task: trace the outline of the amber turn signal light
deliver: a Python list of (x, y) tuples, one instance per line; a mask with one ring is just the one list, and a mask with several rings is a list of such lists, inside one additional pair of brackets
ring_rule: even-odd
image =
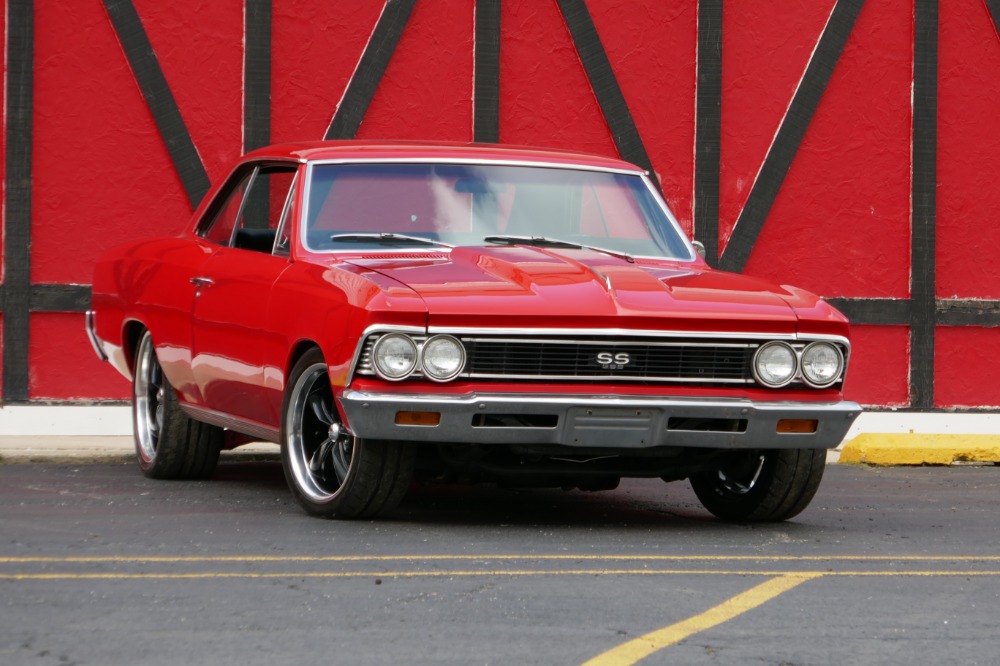
[(404, 411), (400, 411), (396, 413), (395, 420), (395, 425), (418, 426), (437, 426), (440, 422), (440, 413), (436, 412)]
[(818, 421), (809, 419), (782, 419), (778, 421), (776, 431), (779, 433), (796, 433), (801, 434), (814, 433), (817, 431)]

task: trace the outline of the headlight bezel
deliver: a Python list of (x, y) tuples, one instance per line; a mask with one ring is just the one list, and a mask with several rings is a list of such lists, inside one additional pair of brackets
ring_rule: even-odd
[[(455, 336), (439, 334), (430, 336), (400, 331), (388, 331), (369, 336), (362, 364), (368, 372), (386, 381), (399, 382), (409, 378), (421, 378), (440, 383), (452, 381), (464, 372), (467, 360), (467, 351), (463, 342)], [(395, 342), (405, 342), (409, 364), (405, 371), (392, 371), (386, 360), (387, 346)], [(446, 373), (435, 372), (434, 368), (441, 367), (441, 363), (431, 363), (430, 359), (436, 348), (442, 344), (450, 345), (455, 352), (455, 361), (452, 368)]]
[[(388, 333), (381, 336), (374, 342), (371, 352), (371, 366), (378, 377), (387, 381), (401, 381), (413, 375), (417, 370), (420, 364), (420, 349), (416, 342), (411, 336), (404, 333)], [(382, 367), (381, 358), (379, 352), (393, 340), (404, 340), (412, 350), (412, 362), (405, 373), (396, 373), (388, 372)]]
[[(420, 371), (423, 376), (435, 382), (446, 382), (452, 380), (461, 374), (465, 367), (467, 356), (465, 347), (459, 339), (450, 335), (435, 335), (426, 339), (420, 346), (420, 356), (419, 361)], [(453, 344), (458, 353), (458, 362), (455, 368), (447, 374), (437, 375), (429, 371), (427, 360), (428, 350), (440, 344)]]
[[(781, 388), (793, 382), (799, 373), (799, 356), (794, 347), (786, 342), (782, 341), (771, 341), (760, 346), (754, 354), (752, 360), (752, 373), (755, 379), (762, 385), (769, 388)], [(782, 350), (790, 354), (791, 360), (791, 370), (783, 380), (775, 382), (769, 381), (763, 377), (760, 367), (760, 363), (764, 355), (769, 350)]]
[[(846, 379), (847, 365), (848, 345), (837, 340), (825, 339), (809, 339), (793, 342), (789, 341), (775, 340), (761, 344), (754, 353), (751, 359), (751, 373), (754, 379), (760, 386), (770, 389), (784, 388), (792, 383), (816, 389), (826, 389), (842, 383)], [(794, 356), (794, 370), (791, 377), (777, 383), (768, 381), (760, 369), (758, 365), (765, 350), (778, 348), (789, 349)], [(835, 370), (828, 379), (824, 380), (807, 370), (808, 358), (807, 354), (811, 354), (820, 349), (832, 351), (836, 358)]]
[[(808, 385), (815, 388), (826, 388), (838, 382), (842, 377), (845, 371), (846, 361), (842, 349), (837, 345), (831, 342), (819, 340), (810, 343), (804, 347), (800, 355), (800, 371), (803, 381)], [(832, 374), (830, 379), (825, 381), (819, 381), (810, 375), (807, 369), (807, 357), (810, 352), (820, 348), (829, 349), (833, 351), (836, 357), (836, 370)]]

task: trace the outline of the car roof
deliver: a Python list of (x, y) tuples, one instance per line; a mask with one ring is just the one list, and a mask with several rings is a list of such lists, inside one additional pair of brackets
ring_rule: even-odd
[(245, 159), (290, 159), (298, 161), (349, 160), (408, 160), (421, 159), (543, 163), (562, 164), (604, 169), (643, 171), (639, 166), (618, 159), (570, 151), (493, 144), (461, 143), (438, 143), (411, 141), (372, 141), (351, 140), (347, 141), (314, 141), (271, 145), (246, 154)]

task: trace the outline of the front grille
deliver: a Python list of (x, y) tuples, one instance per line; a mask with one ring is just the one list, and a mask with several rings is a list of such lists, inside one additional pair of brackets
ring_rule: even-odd
[(676, 382), (733, 382), (744, 383), (750, 381), (750, 360), (756, 345), (683, 342), (593, 342), (550, 340), (494, 340), (477, 338), (464, 340), (468, 355), (466, 369), (470, 377), (574, 379), (617, 379)]
[[(753, 354), (759, 346), (759, 342), (678, 340), (672, 341), (616, 338), (607, 340), (527, 339), (473, 336), (458, 336), (466, 348), (467, 360), (460, 378), (481, 379), (582, 380), (607, 380), (712, 384), (752, 384), (751, 361)], [(370, 363), (371, 348), (378, 335), (369, 338), (363, 346), (357, 369), (358, 374), (373, 375)], [(424, 338), (415, 336), (419, 345)]]

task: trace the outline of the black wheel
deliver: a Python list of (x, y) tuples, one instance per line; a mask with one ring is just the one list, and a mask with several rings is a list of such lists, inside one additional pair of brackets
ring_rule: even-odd
[(822, 449), (790, 449), (734, 453), (726, 457), (718, 468), (691, 476), (690, 483), (705, 508), (720, 519), (737, 522), (777, 522), (789, 519), (800, 513), (810, 503), (818, 488), (826, 465), (826, 451)]
[(223, 443), (223, 429), (191, 419), (179, 408), (176, 394), (163, 372), (157, 359), (150, 333), (146, 331), (141, 338), (136, 355), (133, 376), (133, 418), (135, 447), (139, 466), (147, 477), (163, 479), (199, 479), (209, 477), (215, 469)]
[(293, 368), (289, 378), (282, 411), (281, 445), (283, 470), (293, 496), (308, 513), (321, 517), (344, 519), (372, 517), (397, 505), (409, 488), (415, 465), (415, 450), (412, 444), (355, 438), (343, 429), (335, 407), (327, 367), (319, 350), (313, 349), (306, 353)]

